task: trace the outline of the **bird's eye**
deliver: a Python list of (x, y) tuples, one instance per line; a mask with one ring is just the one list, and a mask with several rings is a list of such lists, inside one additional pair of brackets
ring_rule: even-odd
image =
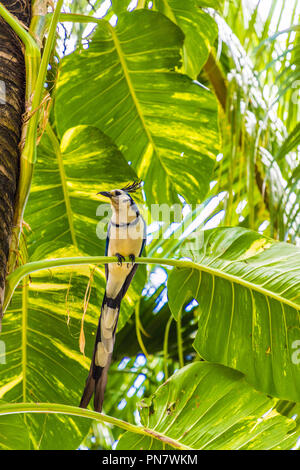
[(115, 191), (115, 196), (120, 196), (121, 194), (121, 192), (119, 191)]

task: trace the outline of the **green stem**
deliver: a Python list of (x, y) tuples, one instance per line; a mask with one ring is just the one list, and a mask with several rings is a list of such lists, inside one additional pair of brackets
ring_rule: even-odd
[(10, 26), (23, 43), (25, 47), (25, 52), (24, 56), (26, 72), (26, 87), (25, 96), (26, 102), (30, 102), (29, 101), (34, 89), (35, 89), (36, 79), (38, 73), (40, 61), (40, 51), (38, 46), (36, 42), (31, 35), (22, 25), (20, 21), (8, 11), (2, 3), (0, 3), (0, 15)]
[[(10, 258), (8, 264), (8, 271), (11, 272), (15, 266), (24, 213), (30, 190), (33, 173), (34, 165), (36, 161), (36, 151), (37, 131), (39, 119), (39, 108), (42, 100), (48, 65), (55, 38), (56, 27), (58, 22), (63, 0), (58, 0), (57, 5), (51, 19), (49, 31), (43, 52), (42, 61), (40, 58), (40, 51), (38, 45), (31, 36), (12, 15), (11, 16), (0, 3), (0, 13), (3, 17), (11, 26), (24, 44), (25, 48), (26, 86), (26, 111), (31, 117), (23, 125), (21, 142), (20, 175), (16, 200), (14, 219), (14, 226), (10, 251)], [(34, 14), (30, 30), (32, 29), (32, 24), (36, 27), (40, 27), (40, 23)]]
[(28, 158), (31, 162), (35, 163), (36, 159), (36, 153), (32, 147), (36, 148), (36, 145), (31, 145), (36, 142), (37, 129), (39, 117), (39, 112), (37, 111), (40, 105), (44, 91), (44, 84), (46, 79), (47, 69), (54, 43), (57, 24), (59, 20), (60, 11), (63, 4), (63, 0), (58, 0), (55, 10), (52, 16), (48, 35), (43, 52), (42, 58), (36, 82), (36, 85), (31, 108), (34, 113), (30, 121), (31, 121), (28, 129), (27, 140), (26, 138), (27, 148), (25, 143), (24, 152), (24, 158)]
[(75, 231), (74, 229), (73, 214), (71, 206), (69, 194), (67, 186), (67, 180), (61, 151), (59, 142), (56, 135), (53, 130), (49, 122), (48, 122), (46, 126), (46, 130), (49, 138), (50, 138), (53, 148), (55, 154), (57, 159), (60, 175), (66, 209), (71, 236), (73, 245), (78, 248)]
[(59, 18), (59, 22), (70, 22), (89, 23), (103, 23), (105, 20), (82, 14), (66, 13), (60, 13)]
[(26, 370), (27, 372), (27, 333), (28, 327), (27, 323), (28, 319), (28, 288), (29, 278), (25, 277), (23, 280), (22, 299), (22, 337), (21, 341), (22, 353), (22, 392), (23, 400), (26, 401), (27, 377)]
[(168, 378), (168, 343), (170, 327), (173, 320), (173, 316), (171, 315), (167, 323), (165, 330), (164, 339), (163, 350), (164, 362), (164, 366), (165, 380), (169, 379)]
[[(25, 276), (37, 271), (54, 268), (71, 266), (96, 265), (110, 263), (118, 263), (117, 257), (97, 256), (85, 256), (81, 257), (73, 257), (49, 259), (31, 262), (21, 266), (6, 277), (6, 288), (4, 304), (4, 312), (8, 304), (16, 287)], [(300, 308), (295, 302), (265, 288), (258, 284), (252, 283), (243, 278), (207, 265), (188, 260), (159, 258), (136, 257), (136, 263), (141, 264), (150, 264), (171, 266), (179, 268), (188, 268), (197, 270), (230, 281), (254, 291), (261, 293), (262, 295), (270, 297), (291, 307), (297, 310)], [(125, 262), (131, 263), (130, 258), (125, 258)]]
[[(24, 59), (25, 63), (26, 75), (25, 102), (25, 109), (28, 110), (36, 84), (36, 80), (40, 64), (40, 51), (38, 45), (30, 33), (22, 25), (19, 20), (9, 13), (7, 9), (0, 2), (0, 14), (3, 18), (11, 27), (23, 43), (25, 48)], [(18, 192), (16, 198), (13, 228), (12, 232), (11, 241), (10, 254), (8, 264), (8, 273), (14, 268), (16, 259), (21, 229), (22, 217), (26, 201), (28, 196), (33, 170), (32, 163), (23, 157), (23, 150), (21, 150), (20, 163), (20, 171), (18, 187)], [(21, 149), (24, 142), (26, 144), (29, 121), (23, 123), (21, 139)], [(35, 141), (33, 147), (35, 150)]]
[[(38, 70), (33, 80), (34, 82), (31, 87), (34, 91), (29, 111), (32, 115), (28, 123), (26, 134), (25, 143), (21, 156), (21, 160), (23, 160), (23, 172), (21, 167), (21, 177), (19, 186), (20, 196), (18, 206), (18, 219), (15, 225), (20, 226), (23, 216), (30, 189), (34, 165), (36, 161), (36, 149), (37, 131), (39, 119), (39, 109), (43, 96), (48, 64), (50, 59), (51, 52), (54, 44), (55, 34), (61, 8), (62, 8), (63, 0), (58, 0), (55, 10), (52, 16), (48, 35), (43, 52), (42, 58), (39, 64)], [(26, 68), (26, 83), (31, 83), (32, 79)], [(30, 94), (29, 100), (31, 100), (31, 96)]]
[(146, 8), (146, 0), (138, 0), (138, 3), (136, 9), (142, 9)]
[(182, 333), (181, 322), (182, 308), (178, 314), (176, 326), (177, 328), (177, 337), (178, 355), (180, 369), (181, 368), (185, 367), (184, 366), (183, 343), (182, 345)]
[(140, 298), (139, 300), (136, 304), (135, 313), (135, 318), (136, 334), (139, 345), (143, 353), (148, 360), (149, 356), (149, 355), (144, 344), (141, 333), (142, 327), (140, 321), (139, 313), (140, 311)]
[(0, 406), (0, 415), (8, 415), (18, 413), (49, 413), (69, 415), (96, 420), (100, 422), (109, 423), (127, 431), (130, 432), (148, 437), (154, 438), (177, 449), (187, 450), (191, 448), (175, 440), (156, 431), (141, 426), (137, 426), (122, 420), (93, 411), (90, 410), (68, 405), (52, 403), (10, 403), (8, 404), (4, 404)]
[[(37, 78), (39, 74), (40, 66), (40, 50), (38, 45), (29, 32), (26, 31), (22, 25), (19, 20), (9, 13), (7, 9), (0, 3), (0, 14), (3, 18), (12, 28), (17, 35), (23, 43), (25, 47), (25, 53), (24, 55), (26, 71), (26, 106), (31, 102), (32, 93), (36, 94)], [(30, 156), (29, 158), (25, 156), (30, 162), (31, 160)], [(36, 146), (31, 146), (34, 148)], [(27, 135), (26, 138), (27, 141)], [(25, 144), (26, 147), (26, 141)]]

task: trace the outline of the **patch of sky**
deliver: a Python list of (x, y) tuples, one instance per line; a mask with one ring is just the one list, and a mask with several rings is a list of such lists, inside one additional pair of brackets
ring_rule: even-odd
[(117, 406), (118, 409), (121, 410), (125, 408), (127, 404), (127, 402), (124, 397), (119, 403)]
[(156, 301), (156, 305), (153, 311), (154, 314), (159, 312), (164, 306), (168, 301), (167, 290), (167, 288), (165, 288), (160, 294), (157, 298)]
[(136, 357), (135, 361), (133, 365), (133, 367), (140, 367), (144, 366), (147, 362), (146, 356), (143, 354), (138, 354)]
[(192, 310), (194, 308), (200, 304), (194, 299), (185, 307), (185, 311), (188, 312)]
[(156, 377), (156, 380), (159, 382), (163, 380), (165, 376), (165, 374), (161, 371), (159, 372), (158, 373)]
[(128, 357), (123, 357), (118, 366), (118, 369), (121, 370), (125, 368), (130, 361), (132, 359)]

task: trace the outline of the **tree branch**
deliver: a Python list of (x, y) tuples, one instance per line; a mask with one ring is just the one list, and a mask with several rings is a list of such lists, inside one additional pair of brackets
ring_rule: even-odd
[(163, 434), (151, 429), (142, 426), (138, 426), (111, 416), (105, 415), (101, 413), (69, 405), (52, 403), (11, 403), (9, 404), (4, 404), (0, 406), (0, 416), (18, 413), (48, 413), (61, 414), (81, 417), (95, 420), (100, 422), (112, 424), (126, 431), (153, 438), (173, 447), (174, 448), (182, 450), (190, 450), (191, 448)]
[[(22, 125), (22, 117), (25, 110), (25, 63), (23, 54), (22, 43), (18, 37), (18, 31), (28, 35), (22, 24), (28, 27), (30, 20), (30, 0), (24, 0), (20, 1), (6, 0), (0, 3), (0, 184), (1, 188), (0, 199), (0, 325), (2, 314), (2, 307), (4, 299), (4, 289), (9, 253), (12, 237), (12, 232), (15, 209), (15, 203), (19, 178), (20, 156), (19, 144), (21, 139)], [(17, 31), (11, 26), (17, 24)]]

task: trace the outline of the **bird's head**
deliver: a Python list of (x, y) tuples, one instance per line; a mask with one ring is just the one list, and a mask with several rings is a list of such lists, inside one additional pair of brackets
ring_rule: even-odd
[(135, 203), (130, 194), (137, 191), (141, 186), (141, 181), (137, 181), (129, 185), (128, 185), (121, 189), (114, 189), (110, 191), (104, 191), (97, 193), (105, 197), (109, 198), (112, 207), (115, 212), (120, 213), (130, 213), (131, 211), (136, 212), (137, 209)]

